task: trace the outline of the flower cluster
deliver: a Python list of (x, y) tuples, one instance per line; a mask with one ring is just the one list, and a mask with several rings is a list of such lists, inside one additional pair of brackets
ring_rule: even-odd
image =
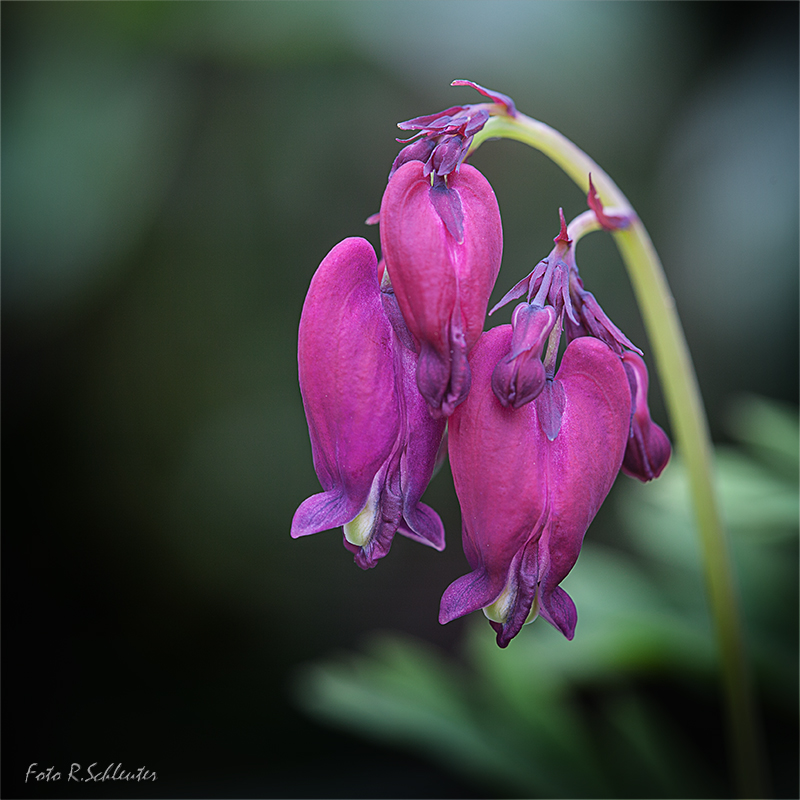
[[(651, 419), (647, 403), (648, 374), (640, 352), (609, 319), (582, 281), (575, 261), (575, 243), (563, 216), (553, 250), (491, 310), (518, 299), (511, 323), (484, 331), (488, 302), (500, 268), (503, 232), (497, 200), (485, 176), (464, 161), (473, 137), (493, 114), (516, 115), (511, 99), (463, 80), (493, 102), (457, 107), (399, 125), (418, 132), (394, 161), (379, 213), (382, 261), (364, 238), (345, 239), (328, 254), (312, 279), (300, 321), (298, 352), (300, 386), (310, 434), (315, 468), (324, 492), (304, 500), (293, 517), (293, 538), (342, 526), (345, 544), (362, 568), (372, 567), (388, 552), (395, 532), (441, 550), (445, 533), (438, 515), (420, 500), (446, 448), (462, 513), (463, 547), (471, 572), (452, 583), (443, 595), (439, 617), (442, 624), (481, 608), (496, 630), (498, 644), (504, 648), (525, 623), (540, 615), (571, 639), (578, 619), (573, 602), (559, 585), (577, 561), (584, 535), (620, 471), (645, 482), (659, 476), (671, 454), (669, 439)], [(606, 212), (590, 182), (588, 202), (595, 225), (611, 231), (630, 224), (628, 217)], [(562, 335), (567, 346), (559, 360)]]

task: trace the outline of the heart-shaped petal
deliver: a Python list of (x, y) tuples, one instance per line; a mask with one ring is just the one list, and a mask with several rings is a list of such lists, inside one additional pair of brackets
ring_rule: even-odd
[(502, 227), (496, 199), (490, 185), (479, 171), (468, 165), (432, 185), (420, 161), (409, 161), (398, 168), (389, 181), (382, 200), (380, 224), (381, 244), (387, 268), (402, 314), (421, 351), (418, 379), (420, 391), (434, 410), (447, 416), (466, 395), (470, 381), (466, 357), (482, 332), (488, 301), (499, 270), (502, 251)]

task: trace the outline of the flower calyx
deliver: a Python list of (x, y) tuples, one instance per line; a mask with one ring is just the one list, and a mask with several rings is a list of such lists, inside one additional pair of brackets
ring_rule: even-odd
[(526, 297), (528, 302), (540, 305), (548, 304), (554, 307), (559, 317), (565, 311), (577, 323), (571, 303), (570, 290), (570, 276), (575, 267), (573, 243), (567, 233), (567, 228), (562, 209), (559, 209), (561, 227), (558, 235), (554, 239), (555, 246), (549, 255), (537, 263), (533, 271), (514, 286), (489, 312), (490, 316), (511, 301)]
[(434, 114), (421, 116), (397, 124), (400, 129), (418, 131), (409, 140), (397, 140), (406, 144), (394, 161), (389, 177), (407, 161), (420, 161), (424, 163), (423, 174), (427, 176), (432, 174), (441, 178), (459, 170), (468, 152), (475, 134), (482, 129), (490, 117), (499, 115), (516, 116), (516, 109), (513, 100), (505, 95), (485, 88), (471, 81), (459, 80), (451, 82), (455, 86), (471, 86), (493, 102), (455, 106)]

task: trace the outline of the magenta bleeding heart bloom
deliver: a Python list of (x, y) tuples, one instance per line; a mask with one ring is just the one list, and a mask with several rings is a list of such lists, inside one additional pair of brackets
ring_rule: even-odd
[[(497, 643), (503, 648), (538, 613), (571, 640), (578, 616), (572, 600), (559, 585), (575, 564), (588, 527), (609, 492), (622, 463), (630, 425), (631, 391), (621, 359), (604, 341), (583, 336), (568, 345), (555, 378), (547, 381), (558, 387), (557, 392), (545, 392), (519, 409), (504, 408), (491, 389), (491, 376), (497, 362), (512, 349), (512, 328), (508, 324), (486, 332), (471, 354), (474, 382), (469, 396), (449, 420), (449, 454), (454, 481), (462, 511), (464, 552), (473, 571), (452, 583), (442, 598), (440, 617), (442, 624), (481, 608), (497, 632)], [(554, 438), (549, 436), (545, 396), (552, 393), (561, 397), (560, 426)]]
[(427, 176), (422, 161), (411, 160), (399, 167), (390, 178), (382, 200), (380, 215), (380, 233), (383, 256), (402, 314), (419, 348), (417, 379), (419, 389), (434, 414), (449, 416), (470, 390), (470, 371), (467, 356), (482, 333), (487, 306), (500, 266), (502, 251), (502, 227), (498, 205), (492, 187), (477, 169), (466, 164), (446, 178)]
[(632, 393), (632, 416), (630, 433), (621, 470), (626, 474), (645, 482), (655, 479), (660, 475), (668, 462), (671, 454), (671, 445), (665, 431), (651, 419), (647, 399), (649, 378), (646, 366), (642, 358), (634, 352), (626, 351), (622, 356), (622, 361), (629, 379)]
[(371, 245), (365, 239), (349, 238), (334, 247), (322, 262), (312, 280), (301, 314), (298, 345), (299, 382), (310, 434), (314, 466), (324, 491), (305, 500), (295, 512), (290, 535), (295, 538), (343, 526), (344, 542), (362, 568), (372, 567), (388, 552), (395, 532), (440, 550), (444, 549), (444, 530), (437, 513), (419, 501), (432, 475), (445, 426), (444, 420), (433, 419), (416, 386), (417, 355), (392, 291), (380, 291), (377, 258)]

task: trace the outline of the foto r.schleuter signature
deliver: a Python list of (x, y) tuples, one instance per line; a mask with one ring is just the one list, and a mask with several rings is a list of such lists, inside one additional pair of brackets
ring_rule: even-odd
[(157, 781), (157, 773), (142, 766), (134, 770), (125, 769), (121, 763), (110, 763), (104, 769), (95, 762), (85, 768), (77, 763), (71, 763), (68, 772), (57, 770), (55, 766), (40, 769), (35, 761), (28, 768), (25, 778), (25, 782), (31, 781), (44, 782), (60, 781), (64, 776), (68, 781), (87, 782), (126, 781)]

